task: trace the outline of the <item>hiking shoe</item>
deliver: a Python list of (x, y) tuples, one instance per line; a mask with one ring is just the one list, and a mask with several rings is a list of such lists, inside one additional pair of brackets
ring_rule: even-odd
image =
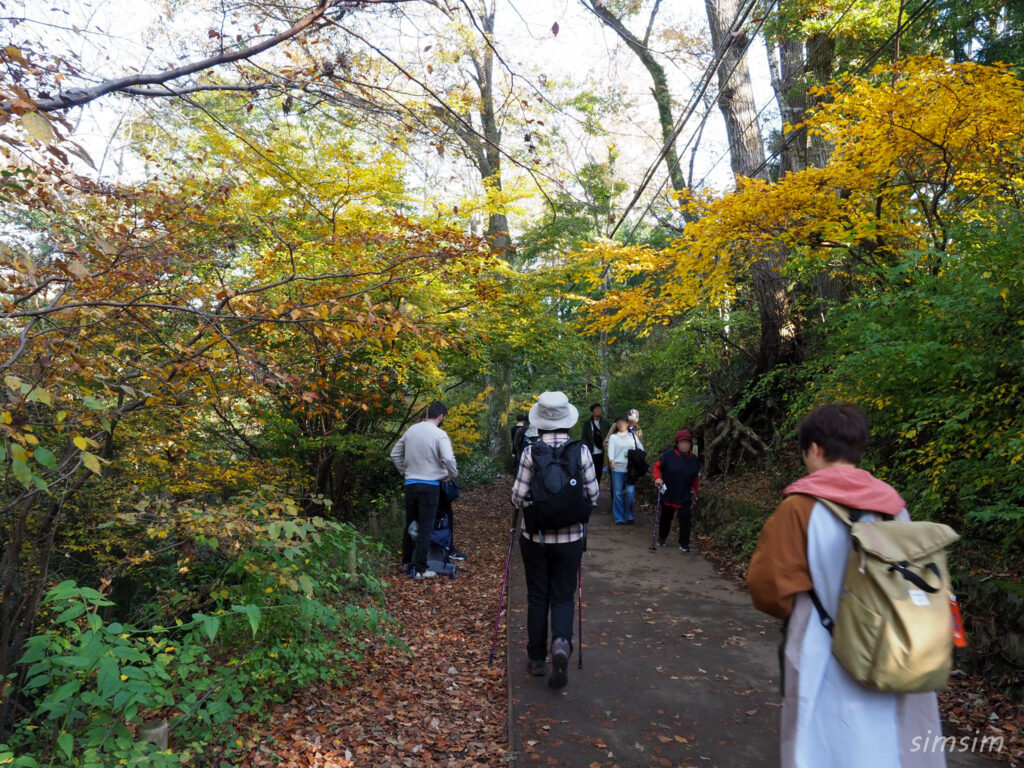
[(547, 665), (544, 659), (537, 660), (533, 659), (528, 660), (527, 670), (530, 675), (535, 676), (544, 676), (547, 672)]
[(679, 551), (683, 553), (690, 553), (690, 550), (691, 551), (689, 547), (680, 545), (679, 547)]
[(627, 526), (628, 525), (634, 525), (635, 523), (634, 519), (630, 519), (626, 521)]
[(665, 539), (658, 538), (657, 543), (657, 547), (664, 547), (666, 542)]
[(434, 578), (438, 575), (435, 571), (429, 569), (416, 573), (414, 577), (416, 579), (429, 579)]
[(449, 555), (449, 559), (455, 561), (464, 561), (468, 559), (468, 556), (460, 551), (452, 549)]
[(567, 676), (568, 662), (571, 649), (569, 641), (564, 638), (556, 638), (552, 644), (551, 658), (552, 660), (552, 673), (548, 680), (549, 687), (556, 690), (563, 688), (567, 683)]

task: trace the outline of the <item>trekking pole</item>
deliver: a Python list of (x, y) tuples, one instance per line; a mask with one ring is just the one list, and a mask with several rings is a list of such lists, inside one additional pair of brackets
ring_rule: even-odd
[(502, 584), (499, 599), (499, 604), (492, 639), (489, 658), (489, 668), (493, 667), (494, 658), (501, 613), (503, 607), (512, 551), (514, 543), (514, 536), (518, 523), (519, 508), (513, 505), (514, 512), (509, 534), (509, 540)]
[(659, 489), (652, 521), (652, 540), (648, 550), (655, 551), (657, 550), (656, 542), (657, 528), (659, 523), (662, 505), (662, 497), (664, 485)]
[(579, 642), (578, 661), (578, 669), (583, 670), (583, 648), (582, 631), (583, 615), (582, 607), (583, 603), (582, 592), (582, 557), (581, 559), (578, 574), (578, 599), (579, 605), (578, 612), (578, 638)]

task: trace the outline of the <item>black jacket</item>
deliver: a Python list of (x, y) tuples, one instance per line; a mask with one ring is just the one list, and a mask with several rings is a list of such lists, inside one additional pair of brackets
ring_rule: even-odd
[(610, 429), (610, 423), (602, 417), (599, 421), (598, 427), (600, 434), (595, 435), (592, 418), (589, 417), (583, 422), (581, 440), (592, 452), (595, 448), (604, 451), (603, 443)]
[(667, 488), (662, 499), (663, 503), (672, 506), (681, 507), (685, 509), (691, 507), (691, 491), (696, 492), (699, 487), (700, 462), (698, 457), (691, 452), (682, 456), (676, 449), (672, 448), (664, 452), (654, 468), (654, 478), (663, 480)]

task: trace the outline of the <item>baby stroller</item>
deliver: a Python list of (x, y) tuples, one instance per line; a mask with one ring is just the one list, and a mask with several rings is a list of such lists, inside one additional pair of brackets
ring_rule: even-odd
[[(458, 566), (448, 558), (452, 547), (452, 536), (449, 517), (446, 510), (439, 510), (431, 533), (427, 557), (427, 567), (439, 575), (445, 575), (454, 580)], [(418, 523), (414, 520), (409, 524), (408, 531), (410, 537), (414, 543), (418, 540)]]

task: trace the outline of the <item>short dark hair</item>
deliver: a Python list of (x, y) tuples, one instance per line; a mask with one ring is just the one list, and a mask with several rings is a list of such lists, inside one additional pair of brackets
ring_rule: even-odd
[(440, 416), (447, 414), (448, 410), (447, 406), (443, 403), (439, 401), (432, 401), (426, 409), (426, 419), (434, 419)]
[(822, 405), (808, 413), (801, 422), (797, 432), (801, 452), (806, 454), (812, 443), (817, 443), (824, 451), (824, 456), (827, 461), (845, 461), (858, 465), (870, 442), (870, 428), (868, 420), (861, 408), (855, 404), (847, 402)]
[(591, 405), (589, 409), (592, 414), (596, 408), (600, 408), (602, 407), (601, 403), (595, 403)]
[(618, 414), (614, 419), (614, 421), (628, 421), (627, 416), (624, 414)]
[(528, 417), (526, 414), (520, 413), (515, 416), (515, 420), (518, 421), (522, 421), (524, 422), (528, 421)]

